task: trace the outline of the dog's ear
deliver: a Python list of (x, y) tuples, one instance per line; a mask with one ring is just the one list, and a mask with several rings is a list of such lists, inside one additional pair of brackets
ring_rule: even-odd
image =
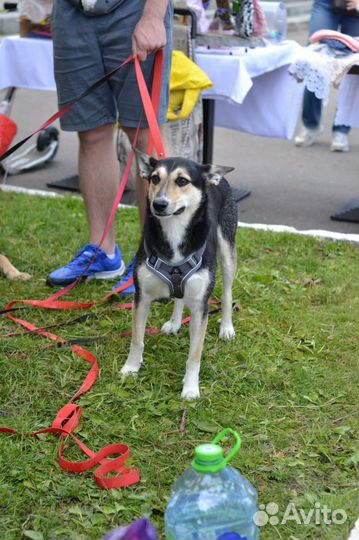
[(221, 166), (210, 164), (206, 165), (204, 165), (204, 173), (208, 184), (211, 185), (218, 185), (220, 181), (224, 176), (226, 174), (234, 170), (234, 167), (222, 166)]
[(151, 157), (137, 149), (134, 149), (135, 151), (136, 156), (140, 174), (141, 177), (147, 180), (149, 177), (151, 173), (155, 168), (158, 162), (155, 158)]

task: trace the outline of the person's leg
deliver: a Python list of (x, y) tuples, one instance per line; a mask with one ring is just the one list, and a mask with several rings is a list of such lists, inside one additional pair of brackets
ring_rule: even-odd
[[(145, 221), (147, 205), (147, 183), (140, 177), (137, 168), (136, 187), (136, 198), (139, 212), (141, 227), (143, 227)], [(136, 147), (141, 151), (147, 153), (148, 144), (149, 130), (145, 128), (146, 129), (140, 129), (138, 133), (137, 143)], [(160, 129), (162, 137), (166, 155), (169, 155), (170, 151), (166, 125), (166, 124), (160, 126)], [(137, 129), (133, 128), (123, 127), (123, 129), (126, 133), (132, 145), (134, 141)]]
[(65, 286), (80, 278), (93, 279), (117, 279), (123, 274), (125, 267), (119, 248), (115, 243), (115, 227), (113, 223), (99, 248), (117, 193), (119, 181), (119, 167), (114, 142), (114, 125), (110, 124), (79, 133), (79, 168), (80, 186), (87, 214), (89, 230), (89, 244), (85, 245), (68, 264), (53, 271), (47, 278), (47, 284), (54, 286)]
[[(323, 130), (321, 125), (322, 107), (322, 101), (315, 96), (314, 92), (305, 89), (303, 98), (302, 119), (303, 126), (299, 134), (295, 137), (294, 141), (297, 146), (307, 147), (312, 145), (319, 137)], [(331, 0), (314, 0), (312, 8), (309, 30), (309, 36), (322, 29), (326, 29), (337, 30), (340, 22), (340, 16), (331, 9)]]
[[(147, 183), (139, 174), (138, 166), (136, 160), (136, 168), (137, 172), (135, 189), (137, 205), (138, 206), (141, 229), (143, 228), (145, 222), (147, 210), (147, 191), (148, 187)], [(138, 132), (136, 148), (146, 153), (148, 150), (148, 144), (149, 130), (146, 128), (141, 128)], [(126, 269), (126, 275), (112, 288), (115, 290), (126, 285), (133, 276), (135, 264), (135, 258), (133, 258), (128, 265)], [(167, 128), (166, 124), (162, 124), (160, 127), (162, 138), (166, 155), (169, 155), (170, 147), (167, 132)], [(122, 128), (129, 138), (132, 146), (137, 132), (137, 128), (123, 127)], [(135, 294), (135, 285), (128, 285), (120, 294), (125, 296)]]
[[(139, 150), (147, 152), (148, 142), (148, 125), (144, 111), (133, 62), (109, 81), (109, 85), (117, 104), (119, 124), (128, 136), (132, 145), (138, 126), (139, 130), (138, 140), (136, 145)], [(103, 62), (106, 71), (112, 70), (118, 63), (120, 58), (126, 58), (132, 49), (131, 42), (131, 35), (143, 10), (143, 0), (134, 0), (122, 3), (120, 11), (115, 10), (105, 33), (101, 34), (101, 41), (103, 53)], [(169, 99), (169, 85), (172, 55), (173, 5), (170, 1), (164, 21), (168, 43), (164, 49), (164, 57), (161, 92), (158, 116), (158, 122), (160, 126), (167, 122)], [(137, 177), (136, 186), (136, 194), (140, 217), (141, 226), (143, 226), (146, 214), (147, 186), (143, 179)], [(141, 65), (144, 77), (148, 88), (152, 88), (155, 54), (151, 54)], [(128, 267), (126, 276), (115, 286), (114, 290), (126, 284), (133, 276), (134, 261), (132, 260)], [(134, 287), (129, 287), (120, 294), (126, 294), (134, 292)], [(166, 153), (168, 150), (168, 144), (164, 138)], [(161, 127), (162, 133), (166, 129)]]
[(347, 136), (350, 132), (351, 128), (350, 126), (342, 125), (336, 125), (334, 122), (332, 129), (333, 132), (337, 132), (342, 133)]
[(307, 128), (313, 130), (319, 128), (321, 120), (322, 106), (322, 100), (317, 98), (314, 93), (310, 91), (306, 88), (304, 92), (303, 102), (302, 119), (303, 125)]
[(344, 15), (341, 20), (340, 23), (340, 31), (345, 34), (355, 37), (359, 35), (359, 18), (349, 15)]
[[(95, 129), (79, 133), (79, 167), (80, 185), (86, 208), (89, 227), (90, 244), (99, 245), (107, 224), (119, 186), (119, 166), (116, 153), (114, 135), (116, 126), (106, 125)], [(108, 254), (113, 254), (115, 250), (115, 233), (113, 223), (102, 245), (103, 250)]]
[[(80, 278), (112, 279), (121, 276), (125, 268), (119, 248), (114, 241), (114, 228), (112, 227), (102, 249), (98, 245), (104, 232), (116, 193), (119, 174), (114, 145), (114, 127), (117, 116), (117, 108), (109, 85), (102, 85), (75, 105), (60, 119), (61, 127), (66, 131), (75, 131), (80, 134), (79, 167), (80, 182), (88, 215), (90, 243), (84, 246), (69, 263), (48, 275), (48, 284), (56, 286), (64, 286)], [(105, 73), (98, 36), (101, 32), (106, 16), (87, 17), (66, 0), (56, 0), (52, 16), (52, 28), (54, 52), (54, 64), (59, 106), (62, 109), (77, 99), (93, 83), (100, 79)]]
[[(330, 0), (314, 0), (311, 16), (309, 31), (309, 36), (322, 29), (326, 29), (337, 30), (340, 22), (340, 16), (331, 9), (331, 4)], [(304, 93), (302, 119), (304, 126), (309, 129), (316, 129), (320, 127), (322, 108), (322, 101), (316, 97), (314, 93), (309, 91), (306, 89)]]

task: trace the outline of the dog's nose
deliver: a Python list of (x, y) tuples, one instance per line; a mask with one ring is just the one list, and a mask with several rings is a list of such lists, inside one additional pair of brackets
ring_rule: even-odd
[(153, 207), (156, 212), (164, 212), (168, 206), (169, 202), (165, 197), (158, 197), (160, 198), (156, 198), (153, 202)]

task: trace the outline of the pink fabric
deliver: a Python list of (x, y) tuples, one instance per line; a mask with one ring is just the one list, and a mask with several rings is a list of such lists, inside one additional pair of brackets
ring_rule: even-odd
[(316, 32), (310, 37), (310, 43), (314, 43), (326, 39), (332, 39), (337, 40), (345, 44), (348, 48), (354, 52), (359, 52), (359, 43), (358, 39), (348, 35), (340, 32), (327, 29), (323, 29)]
[(253, 32), (253, 36), (257, 36), (258, 37), (264, 35), (265, 29), (265, 16), (261, 5), (259, 0), (252, 0), (255, 13), (254, 22)]
[(210, 25), (210, 21), (207, 17), (205, 10), (203, 6), (202, 0), (186, 0), (187, 7), (191, 9), (195, 12), (197, 19), (197, 28), (198, 34), (205, 34), (208, 32)]

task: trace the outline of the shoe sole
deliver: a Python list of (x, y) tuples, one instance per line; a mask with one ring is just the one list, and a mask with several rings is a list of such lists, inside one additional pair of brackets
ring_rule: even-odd
[(311, 139), (307, 141), (303, 141), (294, 139), (294, 142), (295, 146), (304, 148), (312, 146), (318, 139), (323, 132), (325, 128), (321, 128)]
[(349, 150), (349, 146), (345, 147), (340, 147), (334, 146), (332, 145), (330, 149), (333, 152), (348, 152)]
[[(122, 276), (125, 271), (126, 267), (122, 260), (120, 269), (112, 271), (102, 272), (98, 272), (93, 274), (89, 276), (84, 276), (80, 278), (87, 283), (93, 279), (105, 280), (110, 279), (114, 279)], [(76, 281), (76, 279), (70, 280), (64, 280), (60, 281), (54, 280), (48, 277), (46, 283), (48, 285), (54, 287), (65, 287)]]
[(298, 141), (294, 141), (295, 146), (304, 148), (312, 146), (314, 144), (315, 140), (310, 140), (312, 141), (302, 142)]
[(103, 280), (112, 279), (122, 276), (125, 271), (126, 267), (123, 261), (121, 263), (121, 267), (118, 269), (114, 271), (102, 272), (98, 272), (86, 277), (86, 282), (90, 281), (93, 279)]

